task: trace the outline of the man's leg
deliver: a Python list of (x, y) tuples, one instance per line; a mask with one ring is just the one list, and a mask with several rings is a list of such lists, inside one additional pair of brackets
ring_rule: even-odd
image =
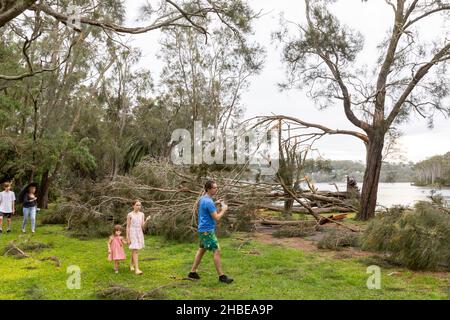
[(207, 249), (201, 248), (199, 248), (196, 254), (193, 265), (191, 271), (192, 272), (197, 272), (198, 266), (199, 266), (204, 254), (205, 254), (206, 250)]
[(218, 249), (214, 251), (213, 260), (214, 258), (214, 264), (217, 272), (219, 276), (225, 275), (224, 274), (222, 268), (221, 261), (220, 250)]

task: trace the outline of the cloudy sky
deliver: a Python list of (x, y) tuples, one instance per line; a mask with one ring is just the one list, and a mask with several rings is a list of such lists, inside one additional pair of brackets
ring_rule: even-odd
[[(243, 104), (246, 110), (246, 117), (252, 117), (256, 115), (281, 114), (299, 117), (306, 121), (320, 123), (332, 128), (357, 130), (346, 119), (343, 113), (342, 105), (337, 104), (324, 111), (316, 108), (311, 100), (307, 98), (304, 92), (296, 90), (280, 92), (276, 85), (285, 79), (284, 67), (281, 62), (281, 51), (271, 41), (271, 33), (279, 28), (279, 22), (281, 12), (289, 21), (300, 22), (305, 22), (304, 7), (304, 2), (300, 0), (248, 0), (255, 11), (261, 10), (264, 14), (254, 25), (254, 39), (266, 48), (267, 58), (263, 72), (259, 75), (252, 78), (250, 87), (243, 96)], [(393, 10), (383, 1), (370, 1), (364, 4), (359, 0), (341, 0), (332, 6), (332, 12), (339, 17), (342, 22), (360, 31), (365, 36), (365, 47), (359, 58), (363, 62), (370, 64), (376, 57), (376, 45), (386, 36), (386, 32), (392, 23), (393, 17)], [(450, 120), (440, 115), (435, 120), (435, 125), (433, 129), (428, 129), (426, 120), (414, 116), (410, 123), (404, 125), (399, 129), (404, 133), (399, 142), (402, 151), (401, 156), (415, 162), (437, 154), (442, 154), (450, 151)], [(359, 139), (343, 135), (323, 138), (316, 146), (324, 158), (339, 159), (364, 160), (365, 156), (365, 149)], [(157, 42), (161, 34), (157, 31), (139, 35), (134, 35), (131, 39), (133, 45), (140, 48), (143, 54), (141, 65), (151, 71), (156, 82), (161, 69), (161, 62), (155, 58), (159, 47)], [(423, 34), (431, 36), (444, 32), (450, 36), (450, 22), (443, 23), (441, 19), (427, 19), (421, 28)], [(146, 2), (142, 0), (127, 0), (127, 25), (140, 25), (145, 23), (135, 21), (139, 15), (139, 7)]]

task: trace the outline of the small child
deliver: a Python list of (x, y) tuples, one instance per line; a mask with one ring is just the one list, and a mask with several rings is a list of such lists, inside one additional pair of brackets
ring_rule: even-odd
[(115, 273), (118, 273), (119, 267), (119, 262), (126, 259), (123, 244), (126, 244), (126, 242), (121, 235), (122, 231), (122, 226), (120, 225), (115, 225), (113, 233), (110, 237), (108, 243), (108, 255), (109, 253), (108, 260), (110, 261), (114, 261), (114, 269)]
[(4, 191), (0, 193), (0, 233), (4, 232), (3, 231), (3, 217), (7, 217), (7, 233), (11, 232), (11, 218), (13, 214), (14, 216), (15, 210), (15, 199), (16, 201), (15, 195), (13, 191), (11, 191), (12, 185), (11, 181), (3, 183)]

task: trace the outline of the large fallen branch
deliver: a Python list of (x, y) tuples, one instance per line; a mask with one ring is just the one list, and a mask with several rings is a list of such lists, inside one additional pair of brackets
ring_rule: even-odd
[[(123, 224), (127, 213), (131, 210), (131, 199), (141, 199), (146, 217), (146, 231), (152, 234), (166, 235), (178, 240), (187, 239), (190, 235), (195, 234), (197, 214), (197, 203), (203, 192), (203, 186), (205, 178), (200, 179), (187, 168), (179, 167), (169, 163), (149, 159), (141, 162), (129, 176), (117, 176), (112, 179), (107, 179), (100, 183), (86, 185), (77, 189), (77, 194), (73, 194), (73, 189), (66, 192), (71, 199), (58, 205), (58, 212), (66, 217), (68, 229), (83, 236), (89, 234), (104, 225), (116, 223)], [(325, 218), (320, 214), (329, 213), (342, 213), (355, 212), (354, 208), (343, 198), (340, 192), (337, 197), (330, 197), (330, 192), (317, 192), (313, 194), (309, 192), (294, 192), (283, 183), (277, 182), (259, 183), (243, 180), (239, 171), (243, 168), (236, 168), (235, 171), (223, 171), (213, 172), (210, 177), (216, 181), (219, 187), (219, 192), (215, 197), (224, 199), (230, 209), (226, 215), (233, 226), (239, 225), (241, 220), (245, 222), (254, 224), (254, 220), (258, 220), (258, 209), (262, 209), (283, 212), (284, 208), (276, 204), (291, 198), (300, 204), (292, 208), (292, 212), (312, 215), (317, 222)], [(104, 233), (105, 227), (98, 231), (99, 235)], [(244, 217), (249, 213), (251, 217)], [(93, 225), (86, 226), (86, 222)]]
[(263, 225), (271, 226), (275, 225), (276, 227), (277, 225), (284, 226), (288, 225), (289, 226), (300, 226), (298, 225), (306, 226), (310, 226), (314, 227), (317, 224), (316, 221), (311, 220), (309, 221), (302, 220), (294, 221), (285, 221), (271, 220), (267, 220), (263, 219), (259, 222)]
[(300, 200), (285, 184), (281, 176), (279, 174), (278, 177), (280, 183), (283, 187), (287, 193), (289, 193), (292, 198), (307, 209), (309, 213), (315, 217), (318, 222), (318, 223), (322, 220), (324, 219), (339, 225), (354, 232), (359, 232), (359, 230), (354, 229), (350, 227), (327, 217), (322, 216), (319, 214), (313, 211), (311, 207)]

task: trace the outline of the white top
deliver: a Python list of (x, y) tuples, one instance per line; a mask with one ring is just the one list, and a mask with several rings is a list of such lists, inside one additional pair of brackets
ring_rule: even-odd
[(13, 202), (16, 200), (15, 195), (13, 191), (2, 191), (4, 192), (0, 192), (0, 212), (5, 213), (12, 213), (13, 211)]
[(128, 213), (128, 215), (130, 218), (130, 228), (137, 228), (142, 229), (142, 223), (144, 222), (145, 218), (145, 217), (144, 213), (140, 212), (135, 213), (133, 210), (132, 212)]

